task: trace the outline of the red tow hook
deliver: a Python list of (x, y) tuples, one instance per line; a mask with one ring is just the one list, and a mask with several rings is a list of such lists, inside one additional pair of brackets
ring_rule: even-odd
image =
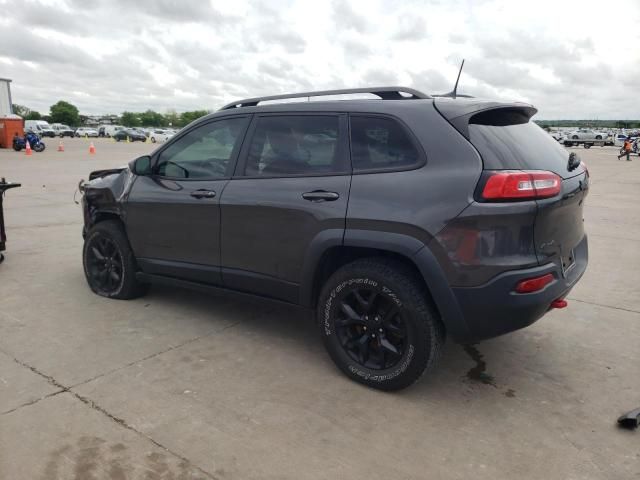
[(556, 299), (551, 303), (550, 308), (551, 309), (560, 309), (564, 308), (568, 306), (568, 302), (566, 300), (562, 299)]

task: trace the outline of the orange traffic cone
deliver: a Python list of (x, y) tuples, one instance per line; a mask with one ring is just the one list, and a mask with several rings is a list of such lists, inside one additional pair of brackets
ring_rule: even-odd
[(92, 141), (90, 144), (89, 150), (89, 154), (95, 154), (96, 152), (95, 146), (94, 145)]
[(26, 141), (26, 145), (25, 154), (28, 156), (32, 155), (32, 150), (29, 141)]
[(64, 152), (64, 147), (63, 142), (64, 141), (60, 140), (59, 145), (57, 151), (60, 152)]

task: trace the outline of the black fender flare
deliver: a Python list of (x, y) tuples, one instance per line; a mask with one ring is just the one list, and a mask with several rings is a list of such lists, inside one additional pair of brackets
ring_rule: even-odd
[(300, 288), (300, 304), (310, 308), (313, 304), (313, 286), (316, 270), (323, 255), (329, 248), (339, 246), (369, 248), (391, 252), (405, 257), (415, 265), (421, 274), (431, 294), (448, 334), (458, 341), (463, 341), (468, 338), (470, 333), (457, 300), (436, 257), (423, 242), (414, 237), (398, 233), (351, 229), (344, 231), (340, 229), (324, 230), (314, 238), (309, 247), (302, 269), (302, 282)]

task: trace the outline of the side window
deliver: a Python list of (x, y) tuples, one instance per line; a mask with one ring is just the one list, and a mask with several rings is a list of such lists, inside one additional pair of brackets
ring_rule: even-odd
[(281, 115), (259, 117), (250, 145), (244, 175), (249, 176), (264, 176), (329, 174), (343, 172), (345, 168), (341, 161), (339, 150), (339, 117), (335, 115)]
[(156, 168), (157, 174), (164, 177), (193, 179), (212, 178), (221, 178), (227, 176), (228, 166), (235, 148), (243, 132), (247, 122), (247, 118), (232, 118), (208, 123), (192, 130), (173, 143), (160, 153)]
[(351, 141), (352, 159), (354, 172), (381, 169), (405, 168), (417, 164), (422, 158), (414, 143), (405, 130), (398, 122), (392, 119), (379, 117), (352, 116), (350, 120), (351, 128)]

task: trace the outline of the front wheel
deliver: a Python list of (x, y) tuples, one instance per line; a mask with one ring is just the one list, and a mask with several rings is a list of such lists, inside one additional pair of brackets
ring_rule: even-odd
[(86, 279), (92, 291), (101, 296), (118, 299), (133, 299), (146, 293), (148, 285), (139, 282), (136, 278), (137, 267), (135, 259), (122, 225), (117, 220), (107, 220), (94, 225), (86, 236), (83, 249), (83, 265)]
[(156, 143), (156, 141), (155, 137), (151, 137), (151, 140), (150, 138), (151, 143)]
[(41, 152), (45, 150), (46, 146), (43, 142), (40, 142), (33, 147), (34, 151), (39, 152)]
[(412, 384), (427, 370), (434, 366), (444, 343), (444, 329), (436, 312), (428, 299), (426, 288), (414, 272), (402, 263), (382, 258), (372, 258), (355, 261), (343, 267), (333, 274), (323, 287), (318, 304), (317, 317), (326, 349), (337, 366), (350, 378), (371, 387), (383, 390), (399, 390)]

